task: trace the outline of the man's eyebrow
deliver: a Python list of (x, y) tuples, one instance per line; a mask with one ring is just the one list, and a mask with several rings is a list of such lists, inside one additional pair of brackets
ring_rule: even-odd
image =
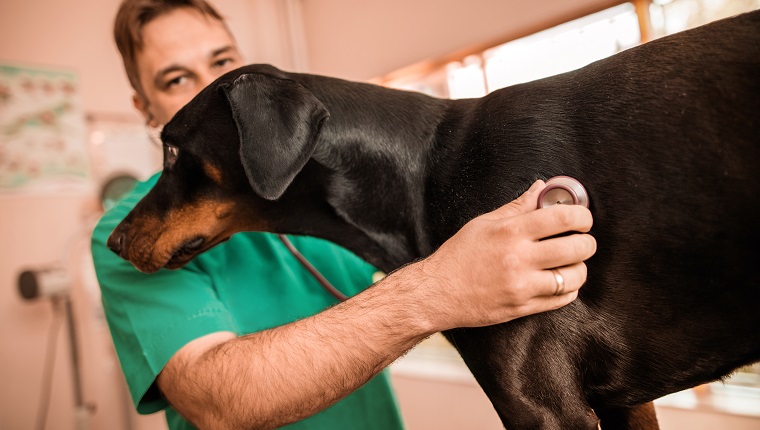
[(236, 51), (236, 47), (232, 45), (228, 45), (212, 51), (210, 57), (211, 58), (215, 57), (219, 55), (233, 51)]

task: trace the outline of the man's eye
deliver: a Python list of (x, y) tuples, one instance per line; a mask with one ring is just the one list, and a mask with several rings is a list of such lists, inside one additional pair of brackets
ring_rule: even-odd
[(219, 68), (226, 68), (230, 67), (235, 64), (233, 63), (236, 61), (232, 58), (223, 58), (214, 62), (214, 67)]
[(185, 81), (187, 77), (185, 76), (179, 76), (177, 77), (172, 79), (168, 81), (164, 84), (164, 89), (168, 89), (172, 87), (180, 85)]

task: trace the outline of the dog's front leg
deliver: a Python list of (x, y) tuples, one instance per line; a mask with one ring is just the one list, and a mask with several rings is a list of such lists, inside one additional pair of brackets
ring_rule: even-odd
[(598, 430), (599, 421), (584, 395), (576, 362), (562, 346), (570, 334), (564, 333), (565, 339), (558, 339), (559, 332), (548, 328), (552, 324), (540, 317), (527, 320), (517, 320), (507, 324), (482, 328), (458, 329), (444, 333), (458, 350), (490, 400), (508, 430)]

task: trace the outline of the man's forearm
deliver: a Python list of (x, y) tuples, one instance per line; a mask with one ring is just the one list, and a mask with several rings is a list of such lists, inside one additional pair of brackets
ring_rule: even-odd
[(423, 339), (436, 331), (426, 319), (423, 312), (414, 309), (414, 303), (425, 302), (417, 298), (407, 301), (405, 297), (412, 293), (414, 274), (408, 272), (403, 285), (398, 285), (394, 278), (387, 279), (356, 297), (317, 315), (280, 327), (232, 339), (208, 350), (195, 360), (162, 375), (161, 386), (171, 384), (173, 392), (184, 393), (175, 399), (167, 392), (168, 400), (184, 415), (201, 428), (273, 428), (297, 421), (325, 409), (358, 388)]

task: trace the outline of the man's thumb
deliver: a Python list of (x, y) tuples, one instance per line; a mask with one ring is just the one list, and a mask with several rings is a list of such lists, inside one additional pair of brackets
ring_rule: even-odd
[(510, 217), (530, 212), (536, 209), (538, 204), (538, 197), (540, 193), (546, 186), (545, 182), (541, 180), (538, 180), (532, 184), (530, 188), (519, 197), (511, 202), (493, 211), (492, 214), (499, 217)]

